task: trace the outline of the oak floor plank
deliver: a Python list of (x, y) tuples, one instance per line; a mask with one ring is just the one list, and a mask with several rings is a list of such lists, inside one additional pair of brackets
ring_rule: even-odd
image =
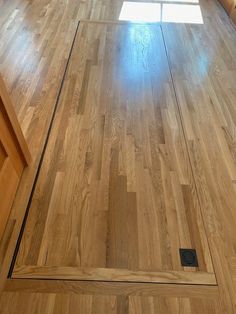
[(32, 279), (50, 279), (73, 280), (103, 281), (126, 282), (142, 282), (186, 284), (213, 285), (213, 286), (217, 284), (215, 274), (211, 273), (196, 271), (172, 271), (174, 270), (166, 271), (161, 270), (159, 271), (136, 271), (118, 268), (98, 268), (70, 267), (36, 266), (15, 266), (14, 271), (13, 278)]
[(107, 282), (97, 281), (56, 280), (28, 279), (8, 279), (4, 288), (4, 292), (16, 292), (55, 293), (85, 294), (90, 295), (97, 294), (104, 295), (131, 296), (152, 296), (156, 297), (161, 296), (184, 297), (188, 297), (207, 298), (214, 299), (219, 297), (218, 292), (218, 286), (204, 285), (200, 285), (166, 284), (140, 283), (105, 281)]
[(216, 314), (221, 313), (218, 300), (214, 299), (203, 298), (201, 299), (193, 297), (174, 297), (164, 296), (154, 297), (150, 296), (146, 297), (136, 296), (128, 296), (124, 297), (112, 295), (86, 295), (66, 294), (44, 293), (4, 292), (0, 299), (0, 311), (4, 314), (12, 314), (16, 312), (20, 314), (35, 313), (61, 313), (65, 314), (70, 313), (75, 313), (75, 309), (79, 309), (79, 313), (87, 314), (101, 314), (105, 313), (126, 314), (160, 314), (164, 313), (173, 314), (181, 313), (192, 314)]

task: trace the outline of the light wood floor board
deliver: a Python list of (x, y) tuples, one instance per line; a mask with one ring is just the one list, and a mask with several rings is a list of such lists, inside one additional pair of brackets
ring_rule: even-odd
[(40, 313), (57, 314), (61, 313), (65, 314), (69, 313), (74, 314), (76, 309), (78, 309), (77, 313), (90, 314), (102, 314), (106, 313), (125, 314), (179, 314), (221, 314), (219, 304), (217, 299), (212, 299), (184, 297), (150, 297), (131, 296), (127, 297), (119, 296), (90, 295), (56, 294), (52, 293), (48, 294), (36, 293), (23, 293), (19, 292), (11, 293), (4, 292), (0, 300), (0, 310), (2, 314), (11, 314), (15, 313), (24, 314)]
[[(151, 25), (98, 24), (81, 22), (69, 64), (51, 133), (34, 193), (14, 270), (13, 277), (45, 277), (68, 278), (95, 280), (143, 281), (193, 283), (216, 284), (201, 215), (174, 94), (161, 32), (159, 26)], [(182, 248), (196, 248), (200, 267), (182, 268), (178, 249)]]
[(84, 281), (66, 280), (50, 280), (8, 279), (5, 286), (4, 291), (9, 292), (21, 292), (62, 293), (68, 293), (85, 294), (89, 295), (93, 294), (106, 295), (129, 296), (162, 296), (207, 298), (214, 299), (219, 297), (218, 288), (217, 286), (198, 285), (168, 284), (139, 283), (121, 282)]
[(173, 271), (135, 271), (127, 269), (95, 268), (74, 267), (50, 266), (15, 266), (13, 277), (16, 278), (33, 278), (50, 279), (73, 280), (103, 281), (132, 282), (168, 283), (191, 284), (210, 285), (216, 285), (216, 279), (214, 273), (201, 272)]

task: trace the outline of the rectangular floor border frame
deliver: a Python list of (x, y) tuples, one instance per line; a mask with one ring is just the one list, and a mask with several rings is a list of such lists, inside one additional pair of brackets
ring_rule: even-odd
[[(15, 264), (20, 245), (24, 231), (28, 216), (29, 211), (34, 193), (38, 178), (44, 158), (45, 153), (49, 139), (54, 120), (62, 90), (68, 67), (78, 32), (79, 26), (81, 21), (87, 23), (96, 23), (97, 21), (82, 20), (77, 22), (78, 23), (72, 43), (67, 61), (61, 82), (55, 105), (44, 145), (39, 164), (33, 185), (21, 228), (19, 234), (13, 256), (9, 271), (7, 276), (8, 280), (21, 280), (25, 279), (32, 280), (65, 280), (67, 279), (49, 278), (45, 278), (41, 275), (37, 278), (30, 275), (12, 277), (12, 275), (14, 272)], [(215, 283), (212, 282), (210, 283), (205, 282), (201, 283), (182, 282), (160, 281), (143, 281), (115, 280), (114, 279), (114, 283), (118, 283), (123, 282), (123, 283), (160, 284), (180, 285), (209, 286), (216, 286), (218, 285), (213, 262), (210, 248), (208, 239), (207, 237), (207, 241), (214, 271), (214, 273), (205, 273), (214, 276), (215, 280)], [(170, 65), (170, 61), (163, 32), (162, 25), (159, 23), (154, 23), (159, 25), (162, 36), (170, 74), (174, 93), (178, 110), (180, 120), (183, 132), (185, 144), (186, 144), (188, 159), (189, 159), (191, 171), (193, 176), (194, 184), (197, 191), (197, 188), (189, 153), (188, 145), (184, 127), (183, 120), (178, 100), (174, 81)], [(82, 278), (80, 279), (76, 279), (73, 281), (84, 282), (82, 281), (91, 282), (105, 282), (109, 283), (113, 282), (113, 281), (109, 279), (99, 278), (87, 280)], [(199, 203), (201, 215), (203, 221), (205, 234), (207, 234), (203, 218), (198, 192), (197, 193), (197, 197)], [(113, 24), (128, 24), (126, 21), (125, 23), (118, 21), (109, 21)], [(98, 21), (101, 23), (109, 23), (108, 21)], [(166, 272), (157, 272), (164, 275)], [(174, 272), (167, 272), (168, 273), (176, 273)], [(33, 266), (29, 266), (30, 269)]]

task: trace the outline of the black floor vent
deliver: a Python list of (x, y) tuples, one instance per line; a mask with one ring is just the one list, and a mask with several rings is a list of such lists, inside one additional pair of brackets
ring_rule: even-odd
[(185, 267), (198, 267), (198, 263), (196, 250), (194, 249), (179, 249), (181, 262), (181, 265)]

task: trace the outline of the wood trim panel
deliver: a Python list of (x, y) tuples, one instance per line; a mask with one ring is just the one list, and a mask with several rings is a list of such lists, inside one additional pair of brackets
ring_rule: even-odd
[(74, 281), (48, 280), (38, 280), (16, 279), (8, 279), (3, 292), (25, 292), (48, 293), (65, 293), (88, 294), (111, 295), (118, 295), (129, 296), (133, 295), (146, 296), (160, 296), (171, 295), (174, 297), (203, 297), (209, 299), (218, 297), (218, 286), (189, 285), (167, 284), (139, 283), (116, 282)]
[(1, 144), (4, 149), (6, 158), (10, 158), (15, 170), (19, 177), (20, 177), (25, 166), (25, 163), (23, 159), (22, 161), (22, 154), (20, 153), (19, 155), (19, 150), (17, 141), (14, 138), (14, 134), (11, 128), (11, 126), (8, 120), (6, 113), (2, 112), (2, 108), (0, 105), (0, 140)]
[(4, 232), (17, 189), (22, 173), (25, 167), (30, 161), (30, 154), (25, 140), (19, 124), (10, 98), (8, 94), (2, 78), (0, 76), (0, 156), (0, 203), (0, 214), (1, 218), (0, 225), (0, 240)]
[(234, 4), (231, 11), (230, 15), (231, 19), (236, 26), (236, 1), (234, 1)]
[(132, 271), (125, 269), (94, 268), (59, 267), (43, 266), (15, 266), (13, 276), (13, 278), (30, 278), (50, 279), (73, 280), (103, 281), (124, 282), (139, 282), (162, 283), (194, 284), (205, 285), (216, 285), (217, 283), (214, 273), (201, 272), (173, 271), (164, 272), (164, 271), (149, 272), (141, 271)]
[(18, 148), (21, 153), (21, 154), (26, 165), (28, 165), (31, 159), (31, 157), (27, 144), (25, 140), (14, 110), (11, 100), (4, 83), (0, 75), (0, 91), (1, 105), (4, 107), (1, 107), (1, 112), (3, 109), (3, 112), (9, 121), (8, 121), (13, 131), (13, 133), (16, 139), (16, 143), (18, 144)]
[[(0, 240), (1, 238), (3, 233), (6, 225), (10, 210), (12, 205), (19, 180), (18, 175), (14, 167), (13, 166), (9, 157), (7, 157), (1, 169), (0, 170), (0, 201), (1, 199), (0, 210), (1, 217), (0, 224)], [(5, 189), (6, 185), (9, 188)]]
[(6, 158), (7, 158), (7, 154), (1, 142), (0, 143), (0, 171), (3, 166)]

